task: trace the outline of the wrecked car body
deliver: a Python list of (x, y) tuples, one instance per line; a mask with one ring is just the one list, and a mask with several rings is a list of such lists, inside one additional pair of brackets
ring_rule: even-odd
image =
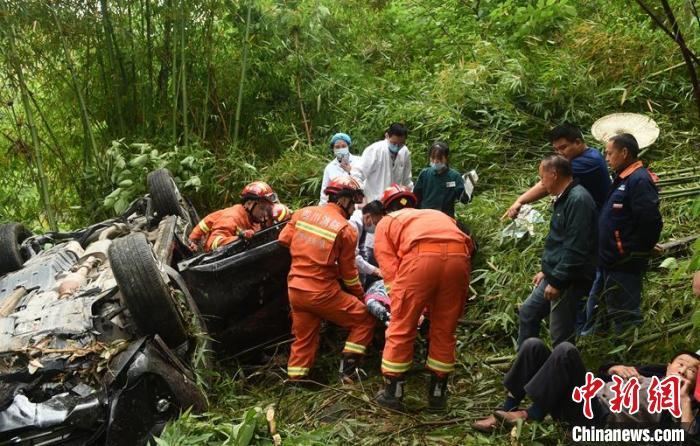
[(287, 277), (291, 263), (290, 251), (278, 243), (277, 238), (287, 222), (283, 222), (256, 233), (251, 240), (240, 239), (211, 253), (204, 253), (180, 262), (178, 268), (193, 296), (206, 322), (209, 332), (216, 341), (215, 348), (238, 357), (245, 353), (256, 353), (259, 349), (288, 337), (291, 331), (287, 290)]
[(201, 316), (181, 277), (171, 266), (189, 255), (185, 240), (197, 215), (181, 198), (169, 173), (162, 169), (149, 174), (149, 195), (133, 202), (122, 216), (71, 233), (52, 233), (34, 236), (15, 223), (0, 226), (0, 348), (0, 444), (96, 444), (125, 445), (144, 444), (170, 420), (189, 407), (196, 411), (205, 410), (206, 400), (198, 381), (195, 361), (208, 346)]

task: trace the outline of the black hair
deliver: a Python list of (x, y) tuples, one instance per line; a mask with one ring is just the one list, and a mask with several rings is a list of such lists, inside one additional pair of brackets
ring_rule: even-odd
[(444, 142), (440, 141), (436, 141), (429, 147), (428, 154), (429, 159), (434, 155), (437, 157), (449, 158), (449, 154), (450, 150), (448, 144)]
[(401, 137), (407, 137), (408, 133), (408, 129), (407, 128), (404, 124), (396, 122), (393, 122), (389, 127), (386, 132), (387, 136), (391, 136), (393, 135)]
[(577, 138), (584, 142), (582, 133), (579, 127), (569, 123), (564, 123), (557, 126), (552, 129), (549, 134), (549, 142), (552, 143), (557, 140), (563, 138), (570, 142), (575, 142)]
[(697, 360), (700, 360), (700, 355), (697, 354), (697, 353), (690, 350), (681, 350), (674, 355), (670, 362), (672, 362), (680, 356), (683, 355), (687, 355)]
[(639, 147), (638, 143), (636, 139), (632, 134), (627, 133), (624, 133), (613, 136), (609, 140), (613, 143), (613, 147), (618, 150), (627, 149), (632, 158), (637, 158), (639, 151)]
[(375, 215), (380, 215), (384, 214), (384, 208), (380, 200), (373, 200), (365, 205), (362, 209), (362, 215), (370, 214)]
[(549, 155), (543, 159), (541, 163), (546, 170), (554, 171), (558, 176), (565, 177), (572, 177), (573, 173), (572, 168), (570, 161), (566, 158), (560, 155)]

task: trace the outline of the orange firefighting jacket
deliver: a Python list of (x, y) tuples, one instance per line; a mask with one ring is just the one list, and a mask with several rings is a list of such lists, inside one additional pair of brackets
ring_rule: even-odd
[(323, 206), (306, 207), (294, 212), (290, 221), (281, 232), (278, 239), (281, 244), (289, 247), (292, 259), (291, 269), (288, 278), (288, 287), (304, 291), (321, 292), (339, 287), (337, 280), (339, 275), (349, 292), (361, 298), (363, 292), (355, 262), (355, 250), (357, 239), (357, 233), (349, 224), (340, 207), (333, 203), (329, 203)]
[(413, 252), (417, 255), (417, 247), (422, 244), (446, 244), (446, 252), (465, 252), (469, 257), (473, 251), (473, 245), (471, 239), (456, 226), (455, 220), (440, 211), (429, 209), (420, 210), (411, 208), (407, 208), (387, 214), (377, 225), (375, 232), (375, 242), (374, 253), (381, 270), (387, 290), (391, 290), (391, 285), (395, 279), (402, 259)]
[(233, 242), (238, 239), (239, 232), (251, 229), (257, 231), (260, 229), (259, 225), (252, 223), (248, 213), (240, 203), (231, 207), (216, 211), (208, 215), (194, 228), (189, 237), (190, 241), (195, 242), (206, 236), (204, 244), (205, 251), (210, 251), (219, 247)]

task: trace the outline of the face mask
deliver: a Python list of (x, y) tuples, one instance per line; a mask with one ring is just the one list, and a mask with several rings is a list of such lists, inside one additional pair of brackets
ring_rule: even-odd
[(338, 149), (334, 149), (334, 153), (337, 160), (339, 161), (343, 161), (343, 159), (349, 159), (350, 152), (348, 148), (342, 148)]
[(365, 226), (365, 231), (370, 234), (374, 234), (376, 229), (376, 225), (372, 224), (371, 226)]
[(433, 170), (437, 172), (439, 172), (443, 171), (447, 167), (445, 163), (443, 163), (431, 162), (430, 165)]
[(394, 144), (389, 143), (388, 147), (390, 151), (392, 154), (396, 154), (400, 151), (401, 147), (401, 146)]

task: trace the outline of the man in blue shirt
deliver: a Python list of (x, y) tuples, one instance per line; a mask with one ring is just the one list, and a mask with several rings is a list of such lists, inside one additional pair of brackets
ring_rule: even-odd
[[(600, 209), (606, 198), (611, 182), (605, 161), (598, 150), (586, 146), (580, 129), (573, 125), (566, 123), (556, 127), (550, 132), (549, 139), (555, 152), (571, 161), (574, 178), (592, 195), (598, 209)], [(518, 197), (502, 217), (516, 218), (522, 205), (534, 202), (548, 195), (543, 183), (539, 182)]]
[(614, 175), (612, 186), (600, 211), (598, 226), (599, 272), (589, 298), (588, 309), (588, 323), (600, 323), (603, 329), (612, 322), (617, 335), (632, 325), (640, 324), (643, 320), (640, 309), (643, 278), (652, 252), (659, 239), (663, 224), (659, 208), (658, 190), (650, 174), (638, 158), (639, 146), (634, 136), (630, 134), (622, 134), (611, 137), (606, 146), (606, 158)]

